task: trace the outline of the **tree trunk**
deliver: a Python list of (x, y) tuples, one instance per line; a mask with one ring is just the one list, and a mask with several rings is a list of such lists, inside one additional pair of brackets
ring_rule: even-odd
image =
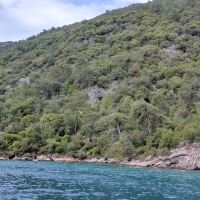
[(74, 134), (78, 133), (77, 132), (78, 120), (78, 110), (77, 108), (76, 115), (75, 123), (74, 130)]
[(147, 122), (148, 124), (147, 129), (150, 135), (151, 135), (151, 123), (150, 119), (149, 114), (147, 111), (147, 110), (146, 106), (144, 106), (146, 118), (147, 118)]
[(120, 139), (122, 139), (122, 133), (121, 135), (120, 125), (118, 121), (117, 124), (117, 132), (119, 136)]
[(92, 142), (92, 133), (90, 131), (89, 136), (89, 141)]

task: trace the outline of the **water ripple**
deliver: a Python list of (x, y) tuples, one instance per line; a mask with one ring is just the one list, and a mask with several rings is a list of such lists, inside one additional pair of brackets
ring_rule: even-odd
[(193, 172), (162, 170), (143, 169), (126, 167), (77, 163), (65, 163), (43, 162), (31, 162), (9, 161), (0, 161), (0, 199), (5, 200), (49, 200), (54, 199), (63, 200), (61, 199), (74, 200), (88, 200), (92, 199), (97, 200), (111, 200), (127, 200), (131, 199), (144, 200), (163, 200), (167, 199), (182, 200), (200, 200), (200, 172)]

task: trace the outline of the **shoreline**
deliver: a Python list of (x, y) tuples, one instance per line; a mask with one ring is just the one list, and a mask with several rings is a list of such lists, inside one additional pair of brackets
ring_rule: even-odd
[(175, 149), (172, 149), (169, 156), (161, 156), (157, 157), (152, 155), (148, 156), (144, 161), (137, 160), (125, 161), (119, 161), (116, 159), (112, 158), (106, 159), (102, 158), (98, 159), (96, 158), (88, 159), (84, 160), (89, 163), (114, 164), (124, 166), (136, 167), (145, 168), (166, 169), (187, 170), (200, 170), (200, 143), (195, 143), (191, 144), (184, 142), (180, 144), (180, 146)]
[(171, 154), (168, 156), (164, 156), (156, 157), (152, 155), (147, 157), (144, 161), (137, 160), (125, 161), (120, 161), (114, 158), (107, 158), (109, 159), (101, 158), (95, 158), (85, 159), (81, 160), (77, 158), (73, 158), (65, 156), (43, 155), (39, 155), (35, 157), (37, 158), (25, 157), (19, 157), (15, 156), (15, 157), (11, 159), (3, 157), (0, 157), (0, 160), (8, 160), (29, 161), (42, 161), (63, 162), (74, 162), (89, 163), (108, 164), (112, 164), (122, 166), (136, 167), (145, 168), (166, 169), (187, 170), (200, 170), (200, 143), (195, 143), (191, 145), (187, 144), (185, 144), (175, 149), (171, 150)]

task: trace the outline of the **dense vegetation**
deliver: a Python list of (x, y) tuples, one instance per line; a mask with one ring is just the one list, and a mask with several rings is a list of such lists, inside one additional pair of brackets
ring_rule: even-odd
[[(22, 155), (51, 154), (58, 153), (80, 158), (100, 156), (122, 159), (144, 158), (148, 155), (163, 155), (168, 153), (170, 148), (176, 147), (182, 141), (196, 142), (200, 140), (200, 52), (200, 0), (155, 0), (144, 4), (136, 4), (123, 9), (108, 11), (103, 15), (89, 21), (85, 20), (79, 23), (59, 28), (52, 28), (24, 41), (0, 43), (0, 147), (2, 155)], [(89, 101), (91, 94), (96, 97)]]

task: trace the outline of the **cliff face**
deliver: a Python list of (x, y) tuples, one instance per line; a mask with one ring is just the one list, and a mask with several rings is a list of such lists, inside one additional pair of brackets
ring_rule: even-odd
[(154, 158), (151, 156), (147, 158), (143, 163), (139, 160), (133, 160), (129, 162), (118, 162), (117, 160), (113, 159), (107, 159), (109, 160), (101, 159), (97, 159), (87, 160), (87, 162), (94, 163), (104, 163), (117, 164), (130, 166), (139, 167), (161, 168), (168, 169), (192, 170), (200, 170), (200, 146), (199, 142), (194, 144), (189, 146), (190, 145), (181, 146), (171, 151), (171, 155), (167, 157), (160, 157)]
[(141, 167), (164, 168), (174, 169), (189, 170), (199, 170), (200, 168), (200, 144), (195, 144), (194, 146), (190, 147), (184, 147), (175, 149), (171, 151), (171, 155), (168, 157), (159, 157), (149, 161), (142, 162), (134, 161), (134, 160), (129, 163), (128, 164), (128, 165)]

